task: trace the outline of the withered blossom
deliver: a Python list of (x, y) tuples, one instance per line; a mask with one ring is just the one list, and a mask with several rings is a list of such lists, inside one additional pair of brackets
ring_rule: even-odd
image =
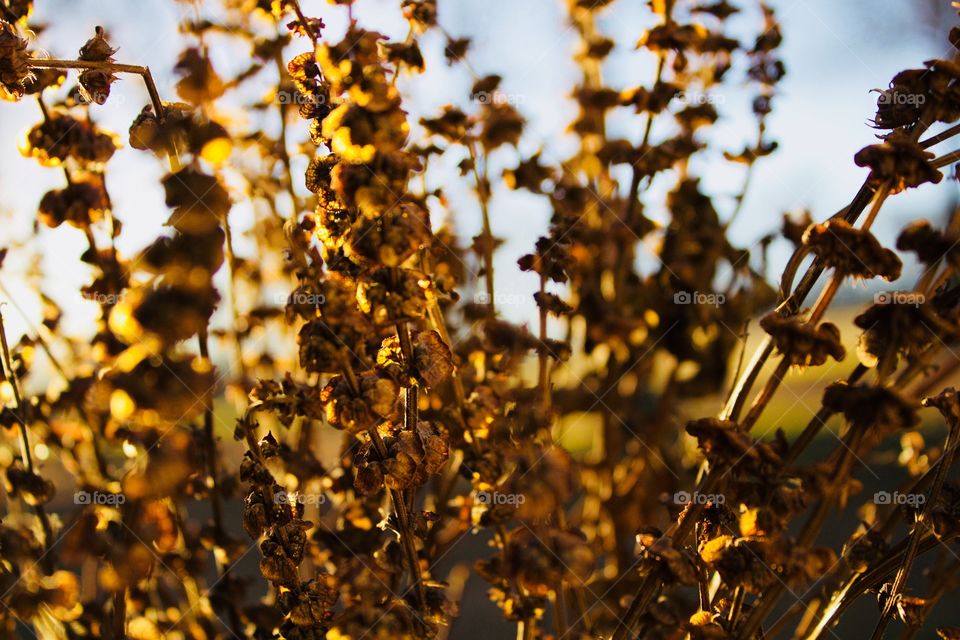
[[(79, 81), (84, 98), (91, 103), (104, 104), (109, 96), (111, 84), (117, 80), (116, 76), (108, 70), (92, 69), (87, 69), (80, 74)], [(113, 56), (117, 50), (111, 47), (105, 36), (103, 27), (97, 26), (95, 35), (82, 46), (77, 59), (85, 61), (111, 63), (115, 62)]]
[(941, 172), (931, 166), (930, 161), (935, 154), (923, 150), (916, 142), (904, 134), (894, 131), (881, 143), (863, 148), (854, 156), (857, 166), (870, 168), (869, 182), (875, 189), (884, 184), (890, 184), (894, 193), (909, 188), (915, 188), (927, 182), (939, 183), (943, 176)]
[(4, 20), (0, 20), (0, 84), (5, 91), (15, 96), (21, 96), (25, 91), (24, 85), (29, 79), (31, 72), (27, 62), (27, 41), (19, 36), (15, 26)]
[(895, 253), (883, 247), (871, 232), (853, 227), (843, 219), (833, 219), (825, 223), (811, 226), (804, 232), (803, 243), (818, 255), (826, 264), (844, 275), (866, 279), (880, 277), (890, 281), (896, 280), (900, 274), (902, 263)]
[(824, 407), (834, 412), (843, 414), (853, 427), (859, 429), (876, 429), (886, 433), (914, 427), (920, 420), (920, 416), (916, 413), (917, 405), (890, 388), (863, 384), (849, 384), (845, 382), (836, 382), (827, 387), (824, 393), (823, 401)]
[(846, 352), (842, 344), (839, 329), (831, 323), (822, 323), (818, 327), (797, 318), (786, 318), (777, 313), (771, 313), (761, 319), (760, 326), (772, 336), (779, 352), (795, 366), (818, 366), (824, 364), (829, 356), (838, 361), (843, 360)]

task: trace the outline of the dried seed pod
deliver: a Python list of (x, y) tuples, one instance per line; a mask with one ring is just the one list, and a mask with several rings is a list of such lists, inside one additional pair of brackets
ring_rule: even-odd
[[(883, 298), (855, 318), (853, 323), (865, 331), (859, 339), (858, 352), (861, 362), (867, 366), (876, 366), (885, 376), (895, 370), (901, 356), (909, 357), (921, 353), (931, 342), (947, 339), (958, 332), (952, 322), (947, 322), (938, 314), (934, 304), (926, 302), (919, 294), (903, 293), (891, 294), (883, 293)], [(903, 303), (898, 300), (902, 295)]]
[(255, 488), (246, 496), (242, 513), (242, 525), (247, 533), (252, 539), (257, 540), (261, 537), (269, 524), (268, 515), (271, 511), (268, 507), (260, 490)]
[[(134, 416), (145, 426), (155, 425), (161, 420), (174, 421), (191, 419), (203, 411), (203, 406), (196, 399), (207, 393), (214, 381), (214, 371), (208, 364), (190, 359), (152, 358), (146, 351), (134, 348), (121, 355), (121, 367), (111, 372), (107, 379), (113, 390), (110, 401), (111, 412), (116, 420), (124, 421)], [(136, 364), (128, 364), (128, 360)]]
[(917, 220), (904, 228), (898, 237), (897, 244), (897, 250), (914, 252), (919, 260), (928, 266), (935, 266), (941, 259), (947, 258), (953, 266), (960, 266), (960, 251), (956, 250), (957, 240), (950, 231), (940, 231), (933, 228), (927, 220)]
[(952, 539), (960, 533), (960, 486), (955, 483), (947, 482), (930, 508), (930, 516), (933, 529), (936, 535), (942, 540)]
[(664, 581), (672, 584), (677, 583), (685, 585), (697, 584), (697, 568), (686, 552), (675, 547), (671, 539), (656, 528), (645, 528), (636, 535), (636, 554), (640, 559), (638, 570), (643, 575), (655, 573), (661, 576)]
[(795, 317), (784, 317), (774, 312), (763, 317), (759, 325), (772, 336), (779, 352), (793, 365), (802, 367), (823, 365), (829, 357), (841, 362), (845, 356), (845, 350), (841, 342), (840, 330), (833, 324), (826, 322), (816, 326)]
[(423, 273), (410, 269), (398, 269), (387, 267), (381, 267), (365, 272), (357, 287), (357, 300), (361, 311), (368, 315), (373, 323), (377, 325), (393, 324), (402, 321), (415, 320), (425, 317), (427, 302), (427, 289), (429, 283)]
[(176, 283), (165, 283), (154, 289), (139, 287), (126, 294), (111, 311), (110, 326), (121, 337), (131, 343), (136, 343), (147, 335), (152, 335), (169, 345), (196, 335), (205, 329), (219, 299), (216, 289), (208, 283), (200, 288)]
[(520, 139), (526, 122), (514, 106), (503, 102), (488, 101), (482, 105), (481, 128), (478, 138), (485, 151), (490, 152), (504, 145), (516, 146)]
[(861, 278), (881, 277), (889, 281), (896, 280), (900, 274), (902, 263), (895, 253), (883, 247), (871, 232), (855, 228), (843, 219), (833, 219), (823, 223), (809, 227), (804, 234), (803, 242), (815, 252), (827, 266), (834, 268), (843, 275)]
[(175, 155), (188, 148), (188, 141), (189, 131), (192, 126), (193, 113), (190, 105), (182, 103), (167, 103), (163, 105), (164, 118), (162, 123), (154, 112), (152, 105), (146, 105), (131, 125), (129, 132), (129, 143), (132, 148), (151, 151), (159, 156)]
[(855, 572), (863, 572), (883, 559), (889, 548), (881, 533), (871, 530), (856, 533), (844, 546), (841, 555)]
[(396, 419), (399, 409), (399, 386), (392, 378), (375, 371), (368, 371), (358, 377), (359, 391), (355, 396), (344, 376), (336, 376), (321, 390), (320, 398), (324, 405), (328, 422), (333, 426), (354, 433), (359, 433), (373, 428), (382, 421)]
[(887, 90), (875, 90), (879, 94), (877, 100), (877, 113), (874, 120), (874, 126), (879, 129), (892, 129), (911, 125), (918, 121), (922, 113), (923, 106), (926, 101), (927, 85), (924, 81), (927, 71), (922, 69), (911, 69), (900, 72), (893, 77)]
[(422, 73), (425, 69), (425, 62), (419, 44), (415, 41), (400, 43), (388, 43), (384, 45), (387, 60), (399, 69), (401, 65), (414, 72)]
[(29, 80), (31, 73), (27, 61), (30, 57), (27, 53), (27, 41), (18, 35), (15, 27), (5, 20), (0, 20), (0, 85), (4, 91), (17, 98), (21, 97), (25, 91), (25, 83)]
[(181, 77), (176, 86), (177, 93), (183, 100), (196, 105), (211, 102), (221, 96), (225, 90), (225, 84), (214, 68), (209, 58), (197, 48), (188, 48), (181, 53), (174, 70)]
[(398, 267), (428, 243), (431, 237), (427, 212), (415, 203), (402, 203), (374, 218), (362, 216), (353, 225), (346, 239), (346, 254), (352, 258), (359, 258), (356, 262), (368, 261), (392, 267)]
[(277, 547), (272, 546), (263, 547), (268, 543), (261, 544), (262, 557), (259, 565), (261, 574), (268, 580), (278, 585), (290, 588), (299, 584), (299, 574), (297, 566), (291, 559), (279, 553)]
[(23, 467), (21, 462), (18, 460), (6, 469), (7, 491), (14, 497), (22, 497), (27, 504), (34, 505), (42, 505), (50, 501), (56, 493), (56, 488), (52, 482)]
[(171, 237), (165, 236), (158, 238), (141, 253), (136, 263), (158, 275), (169, 274), (174, 281), (185, 281), (198, 269), (202, 269), (212, 276), (223, 265), (225, 233), (222, 228), (218, 227), (208, 234), (194, 235), (175, 234)]
[(697, 438), (699, 448), (703, 450), (708, 459), (720, 464), (765, 464), (775, 466), (782, 464), (780, 457), (770, 445), (753, 439), (733, 421), (713, 418), (702, 418), (688, 423), (686, 427), (687, 433)]
[(112, 157), (117, 147), (113, 136), (100, 130), (88, 120), (79, 120), (61, 113), (52, 113), (45, 121), (34, 126), (27, 134), (27, 145), (23, 151), (24, 155), (36, 158), (41, 164), (54, 165), (65, 162), (69, 157), (84, 167), (105, 163)]
[(289, 611), (290, 621), (299, 627), (306, 627), (328, 622), (333, 616), (333, 609), (339, 597), (338, 583), (335, 577), (329, 574), (321, 573), (318, 577), (303, 583), (296, 592), (287, 592), (282, 595), (283, 601), (280, 606)]
[(891, 388), (861, 384), (852, 384), (842, 381), (831, 384), (824, 392), (823, 401), (824, 407), (836, 413), (842, 413), (854, 428), (863, 429), (875, 429), (883, 433), (912, 428), (920, 422), (920, 418), (916, 411), (917, 407), (915, 403), (901, 396)]
[(104, 191), (100, 184), (92, 181), (75, 181), (64, 188), (47, 192), (41, 200), (39, 207), (39, 218), (45, 225), (54, 228), (65, 222), (77, 228), (84, 228), (101, 219), (104, 211), (108, 208), (109, 204)]
[(449, 454), (449, 443), (433, 424), (421, 420), (414, 431), (404, 430), (390, 423), (379, 426), (379, 431), (384, 434), (384, 443), (387, 449), (387, 456), (382, 459), (371, 443), (366, 443), (356, 455), (357, 475), (354, 482), (354, 487), (364, 495), (370, 495), (382, 489), (384, 485), (389, 489), (404, 490), (421, 486), (425, 483), (430, 475), (438, 473), (446, 462)]
[(892, 193), (919, 186), (927, 182), (938, 183), (943, 177), (941, 172), (931, 166), (930, 161), (935, 154), (923, 150), (918, 143), (906, 134), (895, 131), (881, 143), (863, 148), (854, 157), (855, 163), (862, 167), (869, 167), (871, 171), (868, 182), (875, 189), (886, 183), (890, 184)]
[(189, 235), (202, 235), (214, 232), (225, 218), (232, 205), (229, 194), (216, 178), (189, 167), (163, 177), (163, 183), (167, 207), (176, 207), (167, 222), (182, 233)]
[(540, 159), (541, 154), (537, 153), (529, 158), (520, 162), (516, 168), (504, 170), (503, 175), (504, 181), (510, 189), (526, 189), (534, 193), (543, 193), (543, 183), (553, 177), (553, 170), (549, 167), (542, 165)]
[(450, 106), (446, 106), (438, 118), (423, 118), (419, 121), (420, 125), (426, 129), (429, 134), (441, 136), (451, 143), (456, 143), (464, 139), (471, 124), (469, 117), (460, 109)]
[(449, 347), (443, 341), (438, 332), (431, 330), (417, 332), (412, 336), (413, 344), (412, 368), (417, 379), (427, 388), (435, 387), (450, 377), (454, 371), (453, 357)]
[[(86, 69), (81, 72), (79, 79), (82, 95), (89, 103), (104, 104), (109, 97), (111, 84), (118, 79), (112, 72), (98, 69)], [(117, 50), (111, 47), (105, 37), (105, 33), (102, 27), (98, 26), (95, 29), (95, 35), (85, 43), (79, 52), (79, 60), (109, 63), (114, 63), (113, 55)]]
[(960, 65), (950, 59), (933, 59), (924, 62), (926, 68), (922, 77), (926, 80), (931, 104), (930, 110), (934, 119), (941, 122), (951, 123), (960, 118)]
[(305, 174), (305, 187), (318, 196), (318, 209), (343, 210), (347, 207), (339, 198), (332, 186), (332, 173), (341, 160), (336, 154), (331, 153), (326, 155), (312, 158)]
[(589, 579), (594, 569), (595, 557), (589, 546), (584, 543), (584, 536), (580, 532), (549, 529), (544, 536), (537, 536), (528, 528), (514, 530), (510, 535), (506, 551), (507, 564), (504, 568), (507, 575), (515, 577), (521, 586), (532, 594), (544, 596), (564, 579), (583, 582)]

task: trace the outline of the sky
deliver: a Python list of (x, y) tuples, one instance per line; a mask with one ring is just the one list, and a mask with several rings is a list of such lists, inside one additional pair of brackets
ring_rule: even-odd
[[(875, 114), (875, 89), (884, 88), (897, 71), (949, 54), (946, 34), (953, 22), (948, 0), (773, 0), (786, 38), (781, 53), (788, 71), (767, 124), (768, 137), (781, 145), (775, 155), (759, 162), (743, 210), (731, 231), (734, 242), (748, 248), (780, 225), (782, 212), (806, 208), (820, 221), (848, 203), (867, 173), (852, 160), (854, 152), (876, 140), (868, 121)], [(569, 94), (580, 73), (570, 60), (578, 41), (566, 21), (562, 0), (445, 0), (440, 3), (440, 23), (449, 34), (474, 38), (469, 65), (478, 74), (496, 73), (503, 76), (502, 91), (530, 123), (521, 150), (525, 156), (542, 149), (546, 160), (562, 159), (574, 151), (577, 140), (563, 133), (578, 109)], [(98, 24), (107, 28), (119, 62), (151, 66), (164, 100), (176, 100), (171, 71), (182, 44), (176, 35), (178, 21), (194, 12), (189, 4), (167, 0), (38, 0), (33, 21), (52, 25), (41, 34), (39, 44), (55, 57), (72, 57)], [(508, 319), (532, 323), (537, 311), (530, 296), (536, 287), (535, 275), (520, 273), (515, 263), (545, 231), (550, 212), (545, 199), (498, 188), (492, 203), (492, 231), (506, 241), (496, 257), (498, 308)], [(108, 183), (116, 216), (125, 224), (119, 247), (128, 257), (158, 236), (169, 213), (158, 180), (167, 168), (150, 155), (124, 146), (108, 164)], [(693, 166), (723, 214), (730, 211), (743, 179), (742, 169), (722, 161), (722, 150), (737, 151), (753, 140), (754, 123), (748, 109), (755, 89), (735, 81), (713, 97), (723, 117), (710, 133), (717, 148)], [(21, 156), (11, 141), (0, 152), (0, 244), (30, 238), (38, 200), (47, 189), (62, 187), (62, 174)], [(66, 309), (65, 327), (80, 332), (88, 331), (97, 306), (75, 292), (91, 275), (78, 259), (86, 245), (81, 231), (64, 226), (40, 231), (38, 241), (52, 296)], [(649, 82), (654, 72), (652, 56), (632, 48), (642, 31), (653, 24), (644, 2), (620, 0), (599, 15), (598, 29), (619, 43), (604, 70), (605, 80), (616, 89)], [(892, 197), (881, 214), (874, 231), (889, 247), (902, 225), (919, 216), (939, 222), (958, 197), (955, 180)], [(403, 79), (411, 121), (435, 113), (446, 103), (465, 104), (471, 81), (467, 74), (439, 63), (421, 77)], [(430, 176), (430, 184), (447, 189), (450, 212), (433, 211), (435, 219), (451, 215), (463, 239), (477, 234), (480, 227), (480, 209), (467, 187), (450, 178), (463, 155), (453, 151)], [(139, 79), (127, 76), (106, 105), (94, 107), (94, 118), (126, 141), (126, 130), (147, 99)], [(0, 281), (10, 292), (15, 311), (4, 312), (15, 334), (41, 319), (38, 300), (16, 275), (26, 262), (15, 254), (0, 274)], [(395, 0), (359, 0), (355, 13), (363, 25), (401, 40), (407, 33)], [(34, 100), (0, 104), (0, 140), (20, 140), (40, 116)], [(306, 14), (324, 18), (327, 38), (336, 38), (345, 26), (345, 12), (323, 0), (300, 0)], [(250, 63), (245, 50), (214, 47), (214, 64), (225, 77)], [(756, 32), (761, 20), (751, 1), (734, 0), (736, 6), (752, 7), (732, 19), (733, 32), (745, 38)], [(243, 230), (248, 229), (253, 206), (236, 192), (231, 222), (239, 236), (239, 251), (244, 252)], [(633, 140), (639, 139), (642, 117), (613, 117), (611, 134)], [(422, 44), (429, 59), (441, 60), (442, 38), (431, 33)], [(776, 274), (789, 255), (785, 241), (774, 245), (771, 268)], [(670, 181), (658, 181), (641, 197), (655, 203)], [(511, 153), (492, 158), (493, 174), (516, 161)], [(641, 251), (641, 266), (655, 267), (653, 253)], [(250, 115), (227, 105), (228, 115), (241, 121)], [(664, 221), (663, 212), (651, 206), (648, 216)], [(299, 158), (295, 167), (301, 175), (308, 159)]]

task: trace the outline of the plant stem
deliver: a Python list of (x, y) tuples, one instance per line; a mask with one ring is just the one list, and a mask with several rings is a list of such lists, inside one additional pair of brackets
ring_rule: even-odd
[(926, 149), (946, 140), (960, 133), (960, 124), (952, 126), (940, 133), (932, 136), (924, 140), (919, 143), (921, 148)]
[[(0, 344), (2, 348), (3, 362), (6, 368), (8, 381), (13, 391), (21, 452), (26, 472), (37, 476), (34, 466), (30, 441), (30, 436), (26, 421), (25, 407), (18, 377), (13, 364), (8, 342), (1, 307), (0, 310)], [(44, 535), (41, 541), (44, 551), (42, 559), (43, 565), (48, 572), (52, 570), (52, 558), (50, 553), (53, 542), (53, 533), (52, 526), (43, 504), (39, 503), (32, 506), (41, 526)]]
[[(410, 527), (410, 515), (403, 491), (391, 489), (390, 493), (398, 523), (400, 542), (405, 554), (411, 578), (417, 597), (419, 607), (423, 612), (427, 606), (426, 592), (414, 537)], [(418, 420), (418, 388), (413, 384), (405, 388), (404, 397), (404, 425), (406, 430), (415, 431)], [(396, 328), (405, 364), (409, 367), (412, 360), (412, 349), (409, 332), (405, 322), (397, 322)], [(368, 431), (372, 441), (380, 457), (385, 460), (388, 455), (388, 451), (377, 429), (373, 428)]]
[(483, 245), (482, 252), (486, 290), (488, 317), (495, 317), (496, 311), (494, 288), (494, 276), (493, 253), (494, 245), (489, 208), (490, 189), (486, 169), (486, 157), (483, 158), (484, 170), (482, 175), (478, 166), (479, 156), (474, 143), (470, 141), (467, 146), (471, 160), (472, 170), (476, 184), (477, 192), (481, 208), (482, 220), (482, 228), (481, 241)]
[(143, 80), (154, 108), (158, 120), (162, 121), (164, 117), (164, 109), (149, 67), (115, 63), (102, 61), (94, 61), (32, 58), (27, 60), (27, 65), (34, 69), (58, 69), (95, 70), (107, 72), (129, 73), (139, 75)]
[(903, 561), (896, 575), (879, 620), (872, 636), (872, 640), (881, 640), (884, 634), (900, 595), (908, 577), (918, 550), (921, 537), (927, 528), (929, 515), (942, 489), (956, 456), (958, 438), (960, 438), (960, 419), (953, 419), (944, 446), (944, 451), (942, 457), (938, 462), (937, 472), (922, 511), (914, 526)]

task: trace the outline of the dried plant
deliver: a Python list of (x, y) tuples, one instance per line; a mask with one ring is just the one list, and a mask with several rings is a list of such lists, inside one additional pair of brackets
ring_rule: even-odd
[[(767, 235), (754, 252), (732, 244), (727, 231), (743, 207), (754, 165), (777, 149), (766, 128), (784, 70), (777, 16), (765, 0), (749, 1), (762, 19), (747, 42), (730, 35), (733, 4), (649, 0), (656, 25), (636, 36), (656, 62), (654, 77), (635, 86), (609, 87), (601, 73), (615, 43), (596, 24), (611, 1), (566, 0), (566, 15), (578, 39), (574, 154), (562, 159), (520, 152), (528, 124), (495, 75), (477, 75), (470, 63), (471, 41), (440, 26), (437, 0), (401, 0), (409, 35), (397, 42), (358, 23), (350, 0), (332, 2), (349, 20), (337, 36), (295, 0), (198, 2), (180, 30), (185, 46), (175, 65), (179, 102), (164, 100), (148, 67), (132, 64), (99, 26), (75, 58), (39, 54), (44, 37), (26, 0), (1, 0), (0, 91), (9, 100), (37, 102), (39, 122), (28, 131), (22, 152), (62, 174), (62, 186), (38, 197), (37, 225), (84, 236), (90, 281), (79, 294), (100, 307), (91, 337), (70, 335), (39, 268), (17, 273), (42, 296), (44, 317), (16, 342), (1, 314), (5, 509), (0, 531), (0, 627), (4, 638), (426, 638), (471, 636), (456, 621), (473, 602), (463, 596), (467, 577), (477, 577), (518, 638), (821, 638), (865, 595), (877, 598), (874, 640), (896, 622), (906, 638), (933, 631), (926, 617), (959, 586), (960, 486), (951, 474), (960, 441), (960, 400), (948, 380), (960, 366), (960, 210), (943, 229), (917, 219), (888, 250), (870, 230), (887, 199), (940, 180), (959, 154), (935, 150), (960, 130), (960, 66), (955, 56), (901, 72), (877, 96), (878, 141), (852, 158), (869, 173), (849, 204), (820, 223), (785, 217), (781, 233), (795, 249), (776, 287), (767, 283)], [(98, 108), (142, 89), (116, 83), (124, 74), (141, 76), (148, 100), (127, 134), (127, 144), (162, 161), (169, 228), (136, 254), (123, 253), (116, 243), (137, 213), (114, 210), (105, 175), (121, 139), (97, 125)], [(856, 366), (828, 387), (805, 429), (791, 439), (764, 413), (790, 373), (850, 357), (830, 305), (847, 280), (899, 280), (905, 253), (915, 253), (922, 273), (914, 287), (881, 295), (853, 321), (861, 331)], [(550, 225), (518, 263), (539, 280), (534, 330), (505, 318), (495, 275), (497, 192), (521, 189), (551, 206)], [(745, 177), (730, 211), (700, 184), (697, 160), (715, 149), (708, 132), (719, 116), (718, 88), (750, 90), (755, 127), (745, 148), (723, 154)], [(472, 78), (470, 95), (426, 118), (409, 116), (406, 76), (443, 63)], [(479, 234), (462, 239), (434, 166), (452, 159), (477, 204)], [(863, 461), (899, 437), (903, 483), (870, 496), (856, 474)], [(228, 77), (217, 70), (210, 50), (230, 46), (249, 50), (250, 66)], [(615, 139), (607, 129), (610, 115), (627, 111), (637, 117), (638, 139)], [(836, 444), (809, 450), (834, 415), (842, 421)], [(765, 338), (745, 363), (745, 331), (753, 322)], [(43, 247), (10, 241), (0, 255), (37, 256)], [(917, 561), (926, 553), (943, 557), (919, 587)], [(424, 38), (442, 38), (444, 60), (432, 60), (419, 46)], [(252, 204), (252, 226), (238, 232), (236, 203)], [(656, 245), (657, 266), (641, 269), (638, 251)], [(945, 438), (919, 426), (923, 418), (945, 424)], [(458, 545), (472, 536), (490, 543), (481, 553)], [(249, 118), (229, 118), (226, 101), (240, 102)], [(936, 630), (941, 638), (960, 638), (959, 622)], [(838, 515), (855, 509), (861, 523), (850, 529)], [(703, 415), (704, 401), (721, 398), (719, 413)], [(571, 446), (569, 432), (589, 440), (589, 446)]]

